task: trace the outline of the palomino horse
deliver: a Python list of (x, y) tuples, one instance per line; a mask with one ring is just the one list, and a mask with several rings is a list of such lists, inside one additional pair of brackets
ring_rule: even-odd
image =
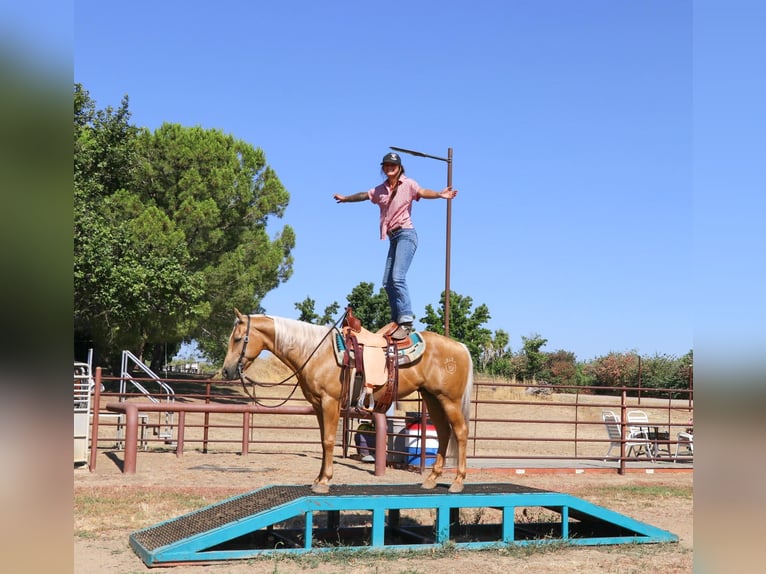
[[(260, 315), (244, 315), (235, 309), (236, 318), (222, 370), (224, 377), (229, 380), (239, 377), (265, 348), (295, 372), (305, 398), (313, 407), (319, 423), (323, 453), (321, 469), (312, 486), (314, 492), (328, 492), (333, 473), (333, 455), (336, 433), (340, 415), (341, 386), (341, 371), (334, 354), (331, 327), (315, 325), (290, 319)], [(399, 370), (398, 398), (404, 397), (419, 389), (437, 433), (439, 445), (434, 466), (421, 487), (428, 489), (434, 488), (443, 471), (448, 449), (452, 437), (457, 446), (457, 476), (448, 491), (455, 493), (462, 491), (466, 474), (466, 453), (470, 399), (473, 382), (473, 367), (470, 354), (466, 346), (445, 336), (426, 331), (419, 334), (426, 342), (425, 352), (419, 360)], [(377, 401), (379, 391), (373, 393)]]

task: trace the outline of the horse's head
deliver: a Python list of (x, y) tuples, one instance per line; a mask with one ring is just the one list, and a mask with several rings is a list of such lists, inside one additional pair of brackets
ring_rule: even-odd
[[(227, 354), (223, 362), (222, 373), (225, 379), (230, 380), (237, 377), (248, 368), (265, 347), (270, 347), (267, 339), (269, 335), (264, 328), (263, 322), (266, 317), (258, 316), (244, 315), (234, 308), (236, 317), (233, 329), (229, 339)], [(271, 341), (273, 341), (273, 322), (269, 321), (272, 325)]]

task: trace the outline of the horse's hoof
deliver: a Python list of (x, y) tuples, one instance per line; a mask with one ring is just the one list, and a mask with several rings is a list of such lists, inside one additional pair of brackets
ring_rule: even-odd
[(449, 491), (451, 493), (459, 493), (463, 491), (464, 489), (464, 484), (460, 483), (454, 483), (450, 486)]
[(426, 480), (425, 482), (421, 484), (421, 488), (423, 489), (430, 490), (435, 488), (436, 486), (436, 481)]
[(329, 492), (329, 485), (327, 484), (319, 483), (315, 483), (311, 488), (312, 492), (319, 494), (325, 494)]

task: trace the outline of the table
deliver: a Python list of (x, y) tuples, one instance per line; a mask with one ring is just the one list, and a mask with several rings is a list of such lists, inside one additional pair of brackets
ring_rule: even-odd
[(651, 454), (652, 458), (657, 458), (661, 450), (667, 453), (667, 457), (671, 457), (669, 440), (670, 440), (670, 431), (659, 431), (659, 426), (652, 426), (647, 434), (649, 441), (652, 441), (652, 452)]

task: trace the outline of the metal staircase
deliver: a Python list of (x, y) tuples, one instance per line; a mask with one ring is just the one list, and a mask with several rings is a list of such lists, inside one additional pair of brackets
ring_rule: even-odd
[[(132, 384), (135, 388), (155, 404), (159, 404), (163, 401), (173, 403), (175, 399), (175, 394), (174, 390), (149, 368), (138, 358), (128, 350), (124, 350), (122, 354), (120, 386), (120, 394), (125, 395), (128, 383)], [(158, 385), (161, 390), (158, 394), (162, 397), (159, 398), (153, 394), (139, 381), (135, 379), (128, 369), (131, 362)], [(174, 418), (175, 414), (171, 412), (160, 413), (164, 416), (164, 425), (158, 424), (158, 436), (169, 442), (173, 439)]]

